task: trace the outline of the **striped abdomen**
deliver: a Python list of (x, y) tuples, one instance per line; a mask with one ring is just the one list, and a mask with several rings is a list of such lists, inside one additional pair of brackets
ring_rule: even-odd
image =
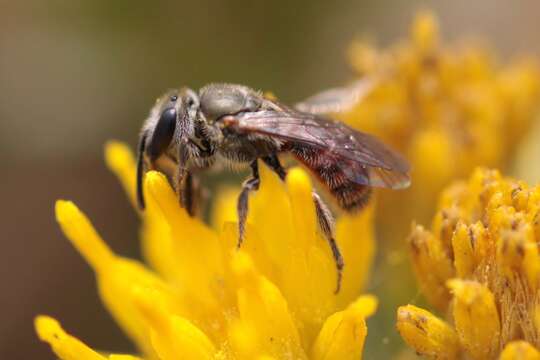
[(363, 177), (367, 178), (368, 174), (367, 169), (355, 162), (338, 158), (329, 151), (324, 149), (312, 147), (304, 144), (291, 143), (286, 146), (292, 154), (318, 177), (321, 182), (325, 184), (330, 192), (338, 202), (339, 206), (345, 210), (350, 212), (362, 209), (367, 203), (370, 197), (371, 191), (371, 187), (360, 184), (353, 179)]

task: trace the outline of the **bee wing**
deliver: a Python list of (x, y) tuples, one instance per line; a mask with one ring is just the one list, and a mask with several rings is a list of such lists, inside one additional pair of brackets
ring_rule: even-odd
[(342, 123), (333, 121), (324, 117), (295, 111), (286, 111), (264, 110), (235, 115), (224, 119), (226, 126), (231, 126), (237, 131), (245, 133), (257, 133), (283, 140), (292, 144), (308, 146), (321, 150), (321, 154), (332, 161), (332, 166), (338, 166), (348, 178), (358, 184), (397, 189), (407, 187), (410, 183), (409, 166), (406, 160), (374, 137), (355, 130)]
[(358, 80), (345, 87), (338, 87), (329, 89), (316, 94), (293, 106), (299, 111), (314, 114), (325, 114), (345, 111), (349, 110), (366, 96), (373, 88), (376, 82), (372, 79), (364, 78), (365, 79)]

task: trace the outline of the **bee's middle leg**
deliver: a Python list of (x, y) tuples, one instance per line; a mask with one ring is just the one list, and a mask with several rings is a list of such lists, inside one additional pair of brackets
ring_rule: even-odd
[(257, 159), (250, 164), (252, 171), (252, 176), (243, 183), (241, 192), (238, 199), (237, 206), (239, 234), (237, 248), (241, 247), (244, 238), (245, 232), (245, 225), (247, 220), (248, 208), (248, 198), (250, 192), (258, 190), (260, 182)]
[[(315, 206), (318, 224), (330, 246), (336, 267), (337, 273), (337, 283), (335, 292), (336, 294), (340, 291), (342, 279), (342, 274), (344, 266), (344, 261), (337, 243), (333, 235), (334, 221), (331, 212), (316, 191), (312, 190), (312, 195)], [(281, 164), (277, 155), (274, 154), (261, 159), (284, 181), (287, 173)]]

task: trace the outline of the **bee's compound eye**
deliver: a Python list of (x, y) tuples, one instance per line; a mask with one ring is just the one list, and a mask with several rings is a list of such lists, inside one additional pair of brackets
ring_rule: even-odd
[(166, 108), (162, 113), (157, 123), (152, 135), (148, 148), (148, 152), (151, 159), (155, 159), (161, 155), (166, 149), (169, 145), (172, 139), (175, 130), (176, 122), (176, 110), (173, 108)]
[(166, 108), (162, 113), (159, 121), (161, 122), (163, 121), (168, 122), (175, 121), (176, 119), (176, 109), (174, 108)]

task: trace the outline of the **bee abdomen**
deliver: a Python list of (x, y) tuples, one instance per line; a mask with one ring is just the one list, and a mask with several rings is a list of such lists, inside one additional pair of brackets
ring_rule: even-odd
[(358, 211), (362, 209), (369, 202), (371, 195), (372, 191), (370, 187), (349, 182), (349, 183), (334, 189), (330, 189), (333, 196), (337, 199), (340, 206), (345, 210), (351, 212)]
[(321, 182), (325, 184), (329, 191), (336, 200), (341, 208), (349, 212), (361, 210), (369, 201), (371, 193), (371, 188), (365, 185), (359, 184), (351, 179), (345, 171), (346, 168), (348, 172), (364, 172), (364, 176), (367, 176), (366, 169), (360, 168), (355, 163), (344, 163), (343, 160), (339, 161), (326, 150), (310, 147), (303, 144), (292, 144), (290, 148), (291, 153), (302, 163), (307, 167), (318, 177)]

